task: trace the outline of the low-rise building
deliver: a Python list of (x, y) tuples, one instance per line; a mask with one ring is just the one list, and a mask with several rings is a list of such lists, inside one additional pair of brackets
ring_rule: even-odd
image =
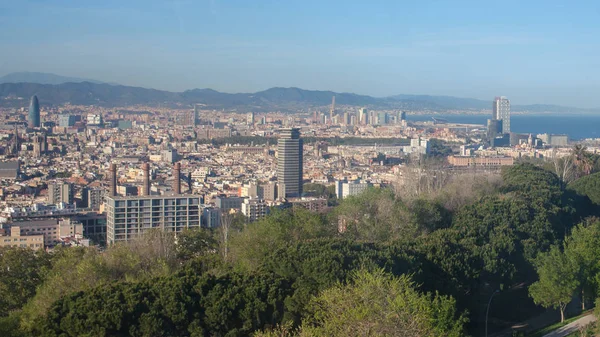
[(456, 167), (492, 167), (509, 166), (514, 164), (514, 158), (510, 157), (501, 157), (497, 156), (491, 157), (456, 156), (449, 156), (448, 159), (449, 164)]
[(20, 226), (11, 226), (10, 229), (10, 235), (0, 235), (0, 247), (13, 247), (28, 248), (36, 250), (44, 248), (44, 234), (40, 234), (22, 235)]
[(341, 180), (336, 181), (335, 189), (336, 195), (338, 199), (343, 199), (348, 197), (357, 195), (363, 192), (367, 189), (373, 185), (367, 182), (362, 182), (358, 180), (349, 181)]

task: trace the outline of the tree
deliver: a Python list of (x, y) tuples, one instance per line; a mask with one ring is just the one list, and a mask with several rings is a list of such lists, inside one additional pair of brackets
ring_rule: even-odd
[(203, 228), (199, 228), (197, 229), (193, 229), (185, 230), (177, 235), (176, 240), (176, 249), (178, 258), (183, 261), (215, 252), (218, 246), (213, 234), (209, 229)]
[(583, 223), (573, 228), (571, 235), (565, 239), (564, 246), (564, 251), (567, 258), (575, 264), (577, 278), (580, 284), (582, 310), (586, 309), (585, 305), (587, 300), (596, 296), (598, 289), (598, 283), (597, 276), (600, 271), (600, 222), (596, 221), (592, 223)]
[(552, 159), (553, 168), (554, 172), (560, 179), (564, 187), (576, 178), (576, 170), (573, 156), (568, 156), (560, 157), (554, 156)]
[(59, 298), (50, 308), (47, 315), (38, 319), (32, 330), (33, 335), (52, 336), (247, 336), (258, 330), (281, 323), (285, 306), (284, 301), (291, 289), (289, 284), (286, 280), (266, 274), (257, 274), (245, 275), (234, 273), (227, 273), (218, 276), (207, 274), (199, 276), (194, 273), (178, 273), (171, 276), (136, 282), (114, 282)]
[(573, 191), (582, 196), (587, 196), (595, 205), (600, 205), (600, 171), (580, 178), (574, 181), (568, 185), (568, 188)]
[(380, 270), (369, 272), (365, 270), (355, 272), (351, 283), (346, 285), (340, 283), (333, 287), (324, 291), (312, 301), (310, 314), (302, 323), (300, 336), (409, 336), (413, 337), (428, 336), (460, 336), (464, 335), (463, 326), (466, 321), (465, 316), (457, 313), (454, 299), (446, 296), (419, 293), (416, 289), (416, 285), (405, 275), (398, 277), (394, 277)]
[(581, 144), (578, 144), (573, 147), (572, 152), (573, 160), (577, 169), (578, 177), (589, 175), (592, 171), (594, 167), (594, 162), (593, 158), (585, 146)]
[(44, 279), (44, 270), (50, 266), (50, 256), (43, 250), (36, 251), (29, 249), (12, 247), (10, 248), (0, 248), (0, 316), (6, 316), (12, 311), (20, 309), (27, 301), (35, 295), (36, 288), (41, 285)]
[(571, 302), (573, 295), (579, 284), (577, 277), (577, 267), (557, 246), (553, 246), (548, 253), (539, 254), (537, 265), (537, 270), (539, 281), (532, 284), (529, 288), (529, 293), (535, 303), (546, 308), (556, 308), (560, 310), (561, 318), (561, 322), (565, 320), (564, 313), (567, 304)]

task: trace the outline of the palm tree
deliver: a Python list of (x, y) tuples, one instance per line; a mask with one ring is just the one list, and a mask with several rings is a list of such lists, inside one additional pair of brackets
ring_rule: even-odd
[(587, 150), (586, 145), (578, 144), (573, 147), (572, 152), (573, 160), (579, 172), (579, 176), (589, 175), (593, 168), (593, 160), (591, 154)]

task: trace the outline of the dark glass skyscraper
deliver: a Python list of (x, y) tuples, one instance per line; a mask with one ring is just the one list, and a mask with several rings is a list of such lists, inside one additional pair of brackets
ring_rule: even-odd
[(303, 186), (303, 141), (300, 137), (300, 130), (295, 127), (290, 129), (283, 129), (278, 140), (278, 152), (277, 175), (280, 193), (280, 197), (288, 198), (291, 197), (298, 197), (302, 196)]
[(29, 108), (28, 119), (28, 124), (29, 128), (40, 127), (40, 110), (39, 103), (38, 99), (36, 95), (35, 95), (31, 97)]

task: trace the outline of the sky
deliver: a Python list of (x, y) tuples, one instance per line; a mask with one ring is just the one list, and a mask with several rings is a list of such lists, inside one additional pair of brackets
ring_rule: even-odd
[(0, 0), (0, 75), (18, 71), (36, 71), (171, 91), (181, 91), (194, 88), (209, 88), (226, 92), (254, 92), (277, 86), (365, 94), (379, 97), (398, 94), (424, 94), (479, 98), (492, 100), (494, 96), (508, 96), (513, 104), (552, 104), (600, 108), (600, 1), (513, 0), (495, 1), (374, 0), (364, 1), (344, 0), (179, 0), (169, 1), (147, 0)]

